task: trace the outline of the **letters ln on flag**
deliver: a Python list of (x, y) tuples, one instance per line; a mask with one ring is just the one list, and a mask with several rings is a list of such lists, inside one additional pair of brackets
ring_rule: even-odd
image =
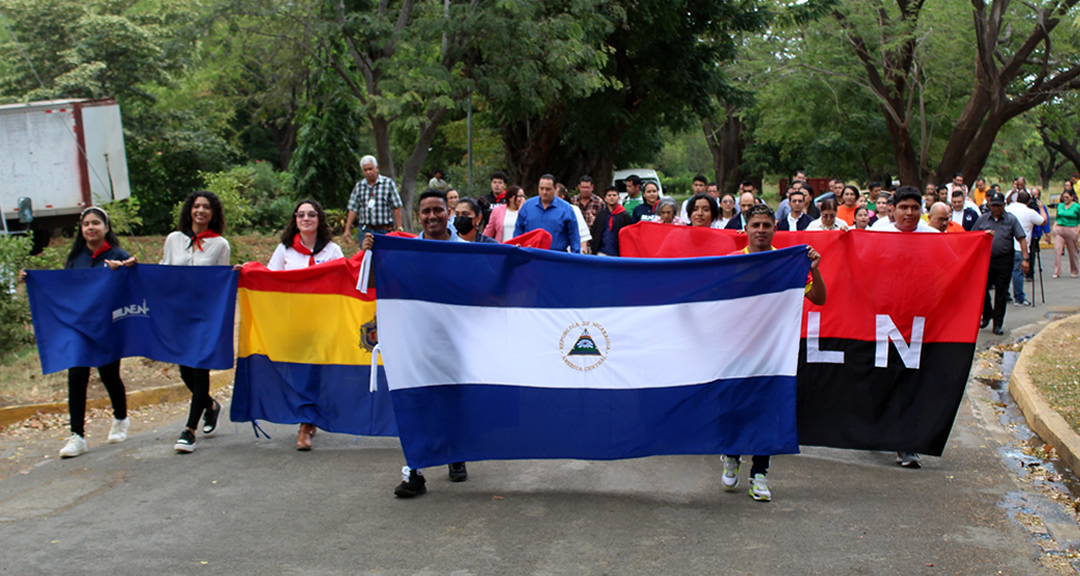
[[(963, 395), (974, 354), (983, 302), (991, 239), (983, 232), (943, 234), (852, 231), (848, 232), (778, 232), (773, 240), (776, 247), (810, 244), (822, 254), (820, 268), (829, 296), (824, 307), (805, 302), (801, 336), (798, 378), (798, 424), (800, 444), (942, 455)], [(730, 231), (697, 230), (651, 223), (642, 223), (622, 229), (619, 240), (624, 256), (677, 258), (711, 255), (746, 246), (746, 237)]]
[(800, 316), (809, 264), (804, 247), (746, 256), (668, 260), (607, 259), (491, 244), (467, 244), (378, 237), (374, 247), (373, 272), (379, 297), (378, 316), (380, 345), (406, 460), (414, 468), (464, 461), (530, 458), (618, 459), (663, 454), (773, 454), (797, 452), (795, 393)]

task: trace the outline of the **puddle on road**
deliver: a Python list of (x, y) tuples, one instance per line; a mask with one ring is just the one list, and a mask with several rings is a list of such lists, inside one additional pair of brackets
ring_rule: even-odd
[(1009, 378), (1019, 355), (1020, 344), (1027, 342), (1034, 335), (1028, 335), (1008, 343), (980, 352), (978, 356), (994, 362), (1000, 376), (974, 378), (988, 389), (1000, 425), (1012, 436), (1012, 441), (996, 450), (1007, 468), (1036, 490), (1010, 492), (1000, 504), (1009, 516), (1024, 527), (1041, 550), (1045, 559), (1060, 568), (1068, 567), (1080, 576), (1080, 527), (1076, 520), (1080, 507), (1080, 479), (1058, 458), (1052, 447), (1046, 444), (1031, 430), (1019, 408), (1008, 391)]

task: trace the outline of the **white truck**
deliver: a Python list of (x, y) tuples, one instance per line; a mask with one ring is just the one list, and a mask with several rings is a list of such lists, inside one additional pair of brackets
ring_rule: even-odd
[(0, 106), (0, 208), (4, 225), (0, 232), (18, 233), (34, 229), (35, 251), (47, 244), (50, 230), (73, 225), (85, 207), (130, 198), (130, 191), (120, 110), (114, 98), (90, 100), (82, 99), (46, 101)]

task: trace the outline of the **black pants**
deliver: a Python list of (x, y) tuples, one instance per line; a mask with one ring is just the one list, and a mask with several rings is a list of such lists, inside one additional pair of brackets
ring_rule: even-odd
[[(984, 302), (983, 320), (993, 319), (993, 327), (1001, 327), (1006, 313), (1006, 303), (1013, 266), (1014, 255), (1010, 252), (1004, 255), (991, 257), (988, 272)], [(994, 301), (991, 303), (990, 288), (994, 289)]]
[[(756, 455), (752, 457), (752, 464), (750, 474), (751, 479), (757, 474), (767, 475), (771, 460), (771, 457), (767, 455)], [(741, 456), (732, 456), (730, 457), (741, 458)]]
[(1037, 253), (1040, 249), (1041, 240), (1041, 236), (1035, 237), (1033, 232), (1033, 238), (1031, 239), (1031, 243), (1028, 247), (1028, 254), (1029, 270), (1026, 275), (1029, 280), (1034, 280), (1036, 271), (1037, 263), (1036, 261)]
[[(68, 397), (71, 433), (84, 437), (85, 417), (88, 385), (91, 367), (75, 367), (68, 370)], [(120, 360), (98, 368), (98, 372), (109, 396), (113, 409), (114, 418), (121, 420), (127, 418), (126, 405), (126, 391), (120, 376)]]
[(205, 409), (212, 408), (215, 403), (209, 394), (210, 386), (209, 370), (193, 368), (179, 365), (180, 375), (185, 385), (192, 393), (192, 397), (187, 424), (187, 428), (197, 430), (199, 421)]

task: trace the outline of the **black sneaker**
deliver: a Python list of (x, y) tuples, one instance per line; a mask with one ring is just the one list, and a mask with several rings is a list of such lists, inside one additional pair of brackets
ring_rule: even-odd
[(204, 410), (202, 431), (204, 435), (210, 435), (214, 433), (217, 428), (222, 407), (220, 403), (214, 400), (213, 407)]
[(196, 443), (194, 435), (190, 430), (184, 429), (173, 448), (178, 452), (185, 453), (190, 453), (194, 451), (196, 447)]
[(465, 462), (449, 463), (449, 479), (453, 482), (462, 482), (468, 479), (468, 475)]
[(426, 493), (426, 480), (420, 471), (416, 470), (410, 470), (407, 466), (402, 468), (403, 480), (394, 490), (395, 497), (403, 498), (410, 498)]

